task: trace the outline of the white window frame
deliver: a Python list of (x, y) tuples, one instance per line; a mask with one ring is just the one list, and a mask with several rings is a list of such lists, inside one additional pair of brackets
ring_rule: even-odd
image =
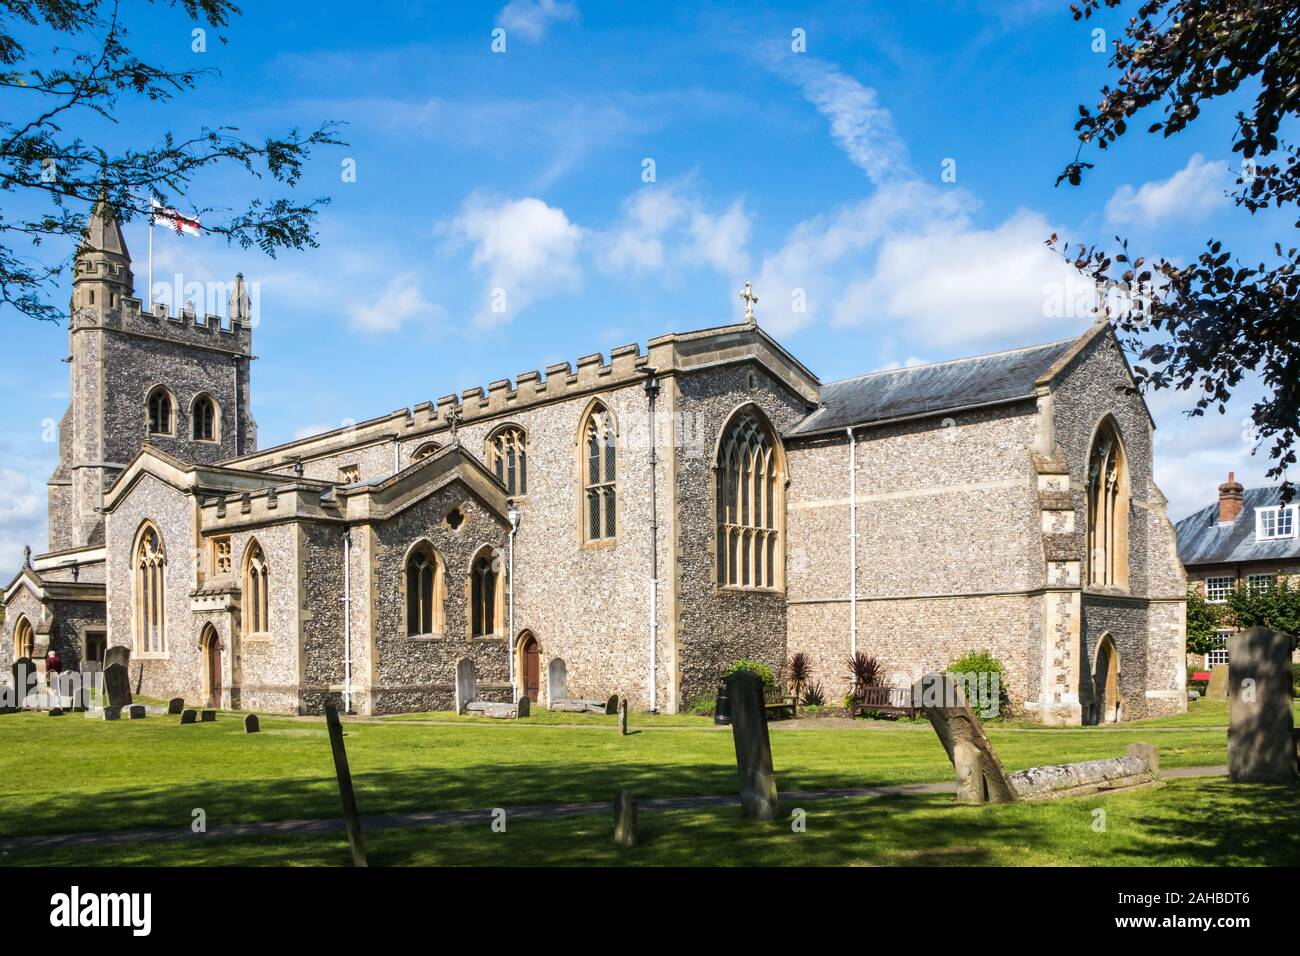
[(1215, 630), (1215, 635), (1218, 645), (1212, 648), (1205, 654), (1205, 665), (1207, 669), (1221, 663), (1228, 664), (1227, 640), (1234, 631), (1227, 629)]
[(1276, 587), (1279, 577), (1278, 573), (1269, 573), (1267, 574), (1254, 574), (1246, 576), (1246, 584), (1248, 593), (1255, 594), (1267, 588)]
[[(1236, 582), (1235, 576), (1213, 576), (1205, 578), (1205, 589), (1206, 599), (1208, 603), (1217, 604), (1225, 604), (1227, 601), (1227, 595), (1235, 588)], [(1227, 582), (1224, 595), (1218, 598), (1214, 597), (1214, 582)]]
[[(1296, 537), (1297, 515), (1297, 505), (1280, 506), (1262, 507), (1255, 508), (1256, 524), (1256, 538), (1261, 541), (1290, 539)], [(1266, 523), (1272, 523), (1272, 532), (1266, 532)], [(1285, 532), (1281, 529), (1286, 524)]]

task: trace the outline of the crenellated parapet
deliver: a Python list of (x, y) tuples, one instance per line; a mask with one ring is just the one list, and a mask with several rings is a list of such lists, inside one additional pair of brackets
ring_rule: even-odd
[(238, 318), (227, 320), (216, 314), (201, 314), (185, 308), (177, 314), (170, 313), (164, 304), (155, 302), (152, 311), (145, 309), (140, 299), (123, 296), (114, 306), (75, 309), (71, 318), (71, 330), (98, 328), (172, 341), (182, 345), (213, 348), (250, 358), (252, 354), (252, 327)]

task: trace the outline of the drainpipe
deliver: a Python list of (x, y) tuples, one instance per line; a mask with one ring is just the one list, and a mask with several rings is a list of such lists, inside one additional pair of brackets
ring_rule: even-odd
[(508, 514), (510, 529), (508, 541), (507, 582), (508, 617), (508, 638), (506, 642), (509, 678), (512, 690), (512, 702), (518, 702), (519, 698), (515, 672), (514, 651), (515, 630), (513, 590), (514, 579), (513, 568), (513, 559), (514, 543), (520, 515), (514, 501), (509, 501), (508, 506)]
[(398, 435), (394, 435), (394, 449), (393, 464), (394, 474), (397, 474), (401, 470), (400, 461), (400, 438)]
[(857, 537), (856, 455), (856, 445), (853, 428), (849, 426), (846, 430), (850, 446), (849, 466), (850, 504), (850, 528), (849, 539), (850, 561), (850, 631), (851, 655), (857, 655), (857, 557), (856, 553)]
[(343, 605), (344, 619), (343, 623), (344, 655), (343, 665), (344, 669), (344, 713), (353, 713), (352, 700), (350, 638), (350, 530), (345, 527), (342, 538), (343, 546)]
[(651, 713), (657, 713), (657, 539), (658, 528), (657, 515), (657, 462), (655, 408), (660, 388), (654, 368), (643, 367), (638, 370), (647, 376), (644, 385), (648, 401), (648, 421), (650, 477), (650, 560), (649, 597), (649, 709)]

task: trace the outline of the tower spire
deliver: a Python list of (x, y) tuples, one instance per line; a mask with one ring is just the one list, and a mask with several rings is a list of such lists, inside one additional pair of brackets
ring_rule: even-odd
[[(84, 231), (74, 267), (74, 310), (91, 305), (113, 306), (119, 297), (133, 295), (134, 285), (130, 255), (117, 218), (109, 201), (106, 186), (102, 186)], [(101, 294), (97, 297), (93, 296), (92, 287), (98, 287)]]

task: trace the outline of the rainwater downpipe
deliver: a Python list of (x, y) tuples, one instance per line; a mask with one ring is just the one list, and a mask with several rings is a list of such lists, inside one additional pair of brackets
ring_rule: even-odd
[(505, 644), (508, 657), (508, 670), (512, 693), (512, 701), (517, 703), (519, 699), (516, 676), (514, 647), (515, 631), (513, 588), (514, 581), (513, 564), (514, 543), (520, 515), (513, 501), (508, 504), (508, 515), (510, 526), (508, 541), (507, 574), (508, 626), (509, 635)]
[(350, 530), (345, 527), (342, 538), (343, 546), (343, 628), (344, 656), (343, 660), (344, 676), (343, 696), (345, 713), (352, 713), (351, 659), (350, 648)]
[(849, 479), (850, 521), (849, 540), (850, 562), (850, 639), (851, 655), (856, 656), (857, 650), (857, 533), (856, 458), (856, 444), (853, 427), (849, 426), (846, 431), (849, 442)]

